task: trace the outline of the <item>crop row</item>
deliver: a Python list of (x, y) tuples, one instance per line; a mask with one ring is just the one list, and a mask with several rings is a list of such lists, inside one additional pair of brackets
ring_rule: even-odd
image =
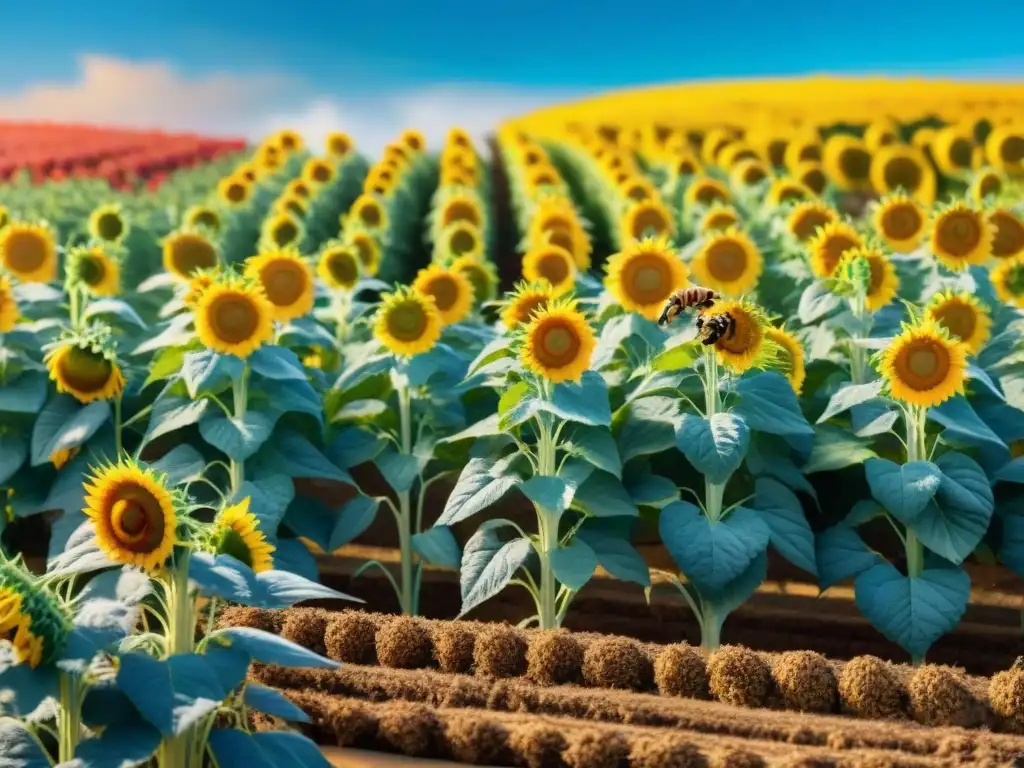
[[(738, 706), (780, 708), (806, 712), (841, 713), (867, 718), (912, 719), (926, 725), (994, 728), (1017, 731), (1024, 725), (1024, 709), (1019, 701), (1024, 688), (1024, 673), (1014, 668), (990, 679), (971, 677), (954, 668), (932, 665), (916, 668), (886, 663), (873, 656), (861, 656), (843, 664), (803, 650), (769, 655), (738, 646), (725, 646), (707, 656), (691, 646), (643, 644), (627, 638), (555, 631), (521, 630), (507, 626), (455, 621), (432, 621), (352, 611), (333, 612), (302, 608), (279, 612), (230, 607), (220, 618), (223, 625), (251, 626), (273, 632), (335, 660), (357, 665), (377, 665), (392, 669), (439, 670), (442, 675), (474, 675), (482, 681), (519, 678), (541, 686), (569, 685), (659, 693), (664, 696), (714, 700)], [(347, 680), (377, 681), (376, 672), (336, 673)], [(451, 681), (434, 674), (427, 687), (446, 687)], [(332, 686), (333, 673), (326, 673), (325, 685)], [(390, 680), (383, 671), (378, 678)]]

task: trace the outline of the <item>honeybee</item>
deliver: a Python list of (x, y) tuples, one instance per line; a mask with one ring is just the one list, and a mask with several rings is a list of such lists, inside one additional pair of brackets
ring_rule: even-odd
[(696, 328), (703, 345), (713, 345), (723, 338), (731, 339), (736, 332), (736, 323), (732, 315), (727, 312), (709, 315), (699, 314), (696, 320)]
[(691, 286), (676, 291), (671, 294), (659, 319), (659, 325), (667, 325), (686, 310), (690, 308), (696, 308), (703, 311), (712, 307), (719, 296), (714, 290), (699, 286)]

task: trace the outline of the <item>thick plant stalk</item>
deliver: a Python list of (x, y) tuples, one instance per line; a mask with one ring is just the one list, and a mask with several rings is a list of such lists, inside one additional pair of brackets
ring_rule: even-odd
[[(538, 625), (540, 629), (556, 629), (559, 624), (557, 602), (557, 585), (552, 563), (552, 554), (558, 546), (558, 515), (536, 503), (538, 522), (540, 572)], [(540, 417), (538, 452), (539, 475), (552, 477), (557, 475), (556, 447), (550, 426), (544, 418)]]
[(855, 385), (865, 384), (869, 379), (867, 350), (860, 343), (863, 338), (860, 332), (867, 314), (866, 309), (866, 299), (862, 294), (858, 293), (851, 303), (852, 313), (855, 319), (856, 327), (850, 346), (851, 381)]
[[(925, 418), (926, 410), (916, 406), (909, 406), (907, 417), (907, 463), (924, 460), (927, 458), (925, 443)], [(905, 543), (905, 548), (907, 563), (907, 575), (912, 578), (919, 577), (923, 570), (924, 551), (923, 546), (918, 540), (914, 531), (909, 525), (906, 530)]]
[[(404, 615), (415, 615), (417, 606), (414, 591), (414, 552), (412, 548), (412, 515), (411, 492), (407, 490), (397, 493), (398, 497), (399, 538), (401, 562), (400, 587), (401, 591), (399, 596), (401, 609)], [(403, 382), (398, 388), (401, 451), (405, 455), (410, 455), (412, 451), (411, 397), (407, 381)]]
[[(190, 593), (188, 575), (190, 560), (190, 550), (186, 548), (179, 548), (175, 555), (171, 584), (168, 592), (170, 620), (167, 655), (187, 654), (194, 651), (195, 620), (194, 607)], [(191, 729), (173, 737), (166, 739), (161, 745), (158, 758), (160, 768), (188, 768), (188, 757), (192, 733)]]
[[(707, 348), (704, 355), (705, 381), (705, 405), (706, 415), (709, 420), (721, 410), (721, 404), (718, 389), (719, 383), (717, 358), (713, 348)], [(702, 649), (706, 652), (712, 652), (720, 646), (720, 624), (715, 616), (713, 606), (705, 601), (701, 601), (702, 630), (701, 635)], [(705, 511), (711, 525), (716, 525), (722, 515), (725, 483), (718, 484), (705, 480)]]
[(59, 755), (58, 763), (64, 763), (73, 759), (79, 740), (81, 728), (81, 712), (82, 694), (81, 681), (78, 675), (70, 672), (61, 672), (59, 685), (60, 695), (60, 703), (58, 715)]
[[(232, 384), (233, 389), (234, 415), (236, 419), (243, 419), (247, 411), (249, 367), (245, 365), (241, 374)], [(232, 496), (238, 493), (245, 479), (244, 470), (244, 462), (230, 459), (230, 492)]]

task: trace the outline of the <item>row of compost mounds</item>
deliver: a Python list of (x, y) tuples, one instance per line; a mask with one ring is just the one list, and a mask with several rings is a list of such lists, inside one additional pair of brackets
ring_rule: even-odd
[[(863, 655), (842, 663), (805, 650), (766, 654), (740, 646), (725, 646), (708, 655), (684, 643), (669, 645), (645, 644), (629, 638), (563, 631), (522, 630), (503, 624), (433, 620), (361, 612), (300, 608), (278, 611), (231, 607), (221, 615), (221, 624), (252, 626), (275, 633), (347, 665), (339, 671), (300, 670), (291, 674), (285, 687), (302, 687), (361, 698), (423, 701), (451, 688), (453, 696), (469, 696), (475, 707), (503, 685), (525, 686), (546, 701), (546, 689), (570, 691), (584, 700), (594, 689), (658, 695), (659, 708), (677, 700), (714, 701), (733, 706), (909, 722), (934, 727), (949, 727), (1024, 734), (1024, 669), (1015, 667), (988, 678), (968, 675), (958, 668), (927, 664), (917, 668)], [(630, 712), (592, 717), (630, 722)], [(276, 670), (270, 684), (277, 684), (285, 672)]]
[[(971, 677), (955, 669), (931, 665), (914, 669), (867, 656), (841, 663), (804, 651), (770, 654), (730, 645), (708, 655), (686, 644), (653, 645), (621, 637), (559, 631), (520, 630), (508, 625), (422, 619), (354, 611), (297, 608), (281, 611), (228, 607), (219, 618), (222, 625), (251, 626), (273, 632), (344, 663), (339, 670), (293, 669), (254, 664), (251, 674), (256, 681), (282, 691), (309, 714), (313, 723), (303, 726), (319, 743), (482, 765), (550, 768), (686, 768), (690, 766), (857, 766), (1024, 765), (1024, 670), (1013, 668), (991, 678)], [(281, 727), (271, 719), (257, 718), (259, 727)]]

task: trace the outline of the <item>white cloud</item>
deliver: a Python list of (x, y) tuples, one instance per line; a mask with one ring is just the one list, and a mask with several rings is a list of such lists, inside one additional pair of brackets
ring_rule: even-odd
[(348, 131), (364, 151), (374, 155), (405, 128), (416, 127), (435, 145), (450, 127), (459, 124), (479, 139), (504, 119), (577, 95), (551, 91), (538, 92), (477, 84), (454, 84), (421, 88), (402, 93), (388, 92), (376, 97), (339, 97), (314, 94), (301, 80), (278, 74), (241, 75), (220, 73), (188, 78), (164, 62), (135, 62), (93, 54), (81, 56), (79, 76), (71, 82), (34, 84), (17, 93), (0, 94), (0, 119), (76, 122), (236, 136), (257, 140), (276, 128), (289, 127), (301, 132), (312, 146), (321, 147), (326, 134), (334, 129)]

